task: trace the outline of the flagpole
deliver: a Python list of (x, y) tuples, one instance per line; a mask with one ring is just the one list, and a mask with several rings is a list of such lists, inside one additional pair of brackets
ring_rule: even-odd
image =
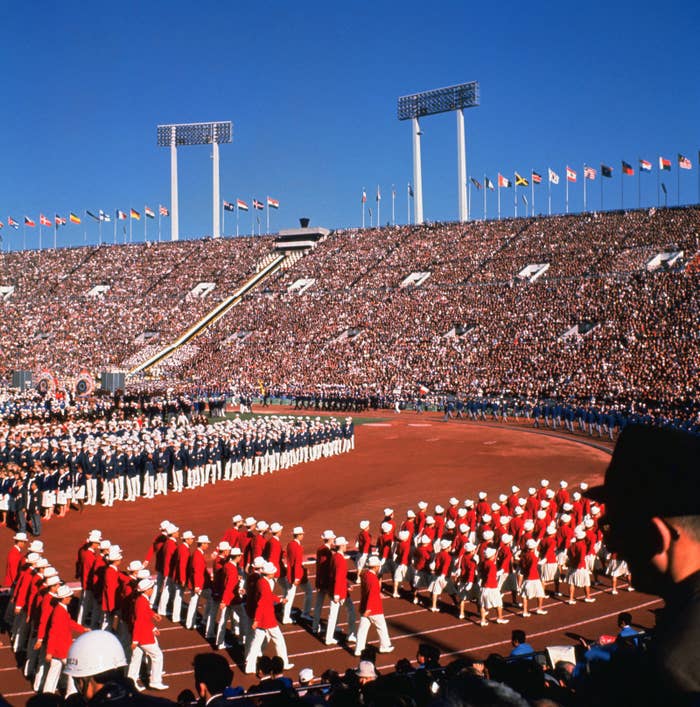
[(534, 218), (535, 212), (535, 195), (534, 184), (535, 186), (533, 175), (532, 177), (533, 171), (531, 168), (531, 216), (533, 216)]
[(144, 242), (148, 242), (147, 233), (147, 227), (148, 217), (146, 211), (145, 204), (144, 206)]
[(57, 225), (55, 217), (54, 220), (54, 243), (53, 247), (54, 251), (57, 250)]
[(102, 228), (102, 222), (101, 219), (98, 223), (98, 245), (101, 246), (102, 244), (102, 232), (101, 234)]
[(251, 235), (255, 237), (255, 229), (254, 214), (256, 210), (254, 206), (254, 204), (253, 197), (251, 197)]
[(657, 207), (661, 208), (660, 207), (660, 174), (661, 170), (660, 161), (659, 159), (659, 164), (657, 170)]
[(239, 237), (239, 218), (240, 208), (238, 207), (238, 203), (236, 203), (236, 237)]
[(410, 183), (408, 183), (407, 186), (407, 224), (410, 225)]
[(117, 243), (117, 229), (118, 213), (115, 213), (114, 224), (114, 230), (113, 239), (115, 246)]
[(568, 183), (569, 185), (568, 172), (568, 167), (567, 165), (566, 182), (566, 186), (565, 207), (565, 211), (567, 215), (569, 211), (569, 190)]
[(621, 172), (621, 210), (624, 210), (624, 178), (625, 174), (623, 169)]
[(600, 205), (601, 213), (603, 210), (603, 184), (604, 180), (603, 175), (602, 164), (601, 166), (601, 171), (600, 192)]
[(680, 160), (678, 161), (677, 174), (677, 204), (679, 207), (680, 203)]
[(638, 208), (641, 208), (641, 159), (638, 159)]
[(377, 200), (376, 198), (377, 204), (377, 228), (381, 227), (380, 210), (381, 197), (380, 194), (380, 188), (378, 184), (377, 187)]
[(501, 216), (500, 197), (500, 179), (499, 177), (498, 184), (498, 198), (497, 196), (498, 202), (498, 220), (500, 221)]
[(39, 234), (39, 251), (43, 250), (42, 249), (42, 224), (40, 219)]
[(392, 226), (395, 225), (395, 185), (392, 184)]
[(551, 216), (551, 179), (549, 171), (549, 167), (548, 170), (548, 174), (547, 172), (548, 182), (548, 215)]
[(132, 243), (133, 220), (133, 216), (131, 214), (131, 209), (130, 207), (129, 221), (130, 225), (129, 234), (129, 243)]
[(586, 170), (586, 166), (584, 162), (583, 169), (583, 209), (585, 213), (587, 209), (587, 201)]
[(266, 196), (266, 235), (269, 235), (269, 213), (270, 209), (269, 204), (269, 196)]
[(361, 200), (362, 218), (362, 229), (366, 228), (365, 227), (365, 208), (366, 192), (364, 187), (363, 187)]
[(472, 187), (471, 181), (467, 181), (467, 213), (471, 213), (471, 185)]
[(518, 216), (518, 212), (517, 191), (517, 185), (518, 187), (517, 180), (517, 176), (515, 177), (514, 190), (514, 217), (517, 218)]
[(484, 183), (483, 205), (483, 220), (486, 221), (487, 209), (487, 194), (486, 196), (487, 189), (486, 180), (486, 176), (484, 173), (484, 178), (483, 185)]

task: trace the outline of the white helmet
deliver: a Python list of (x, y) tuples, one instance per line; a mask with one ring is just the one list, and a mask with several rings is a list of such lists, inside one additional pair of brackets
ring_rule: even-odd
[(121, 644), (114, 634), (101, 630), (93, 630), (80, 636), (74, 641), (69, 650), (64, 669), (64, 673), (73, 677), (91, 677), (127, 665), (125, 654)]

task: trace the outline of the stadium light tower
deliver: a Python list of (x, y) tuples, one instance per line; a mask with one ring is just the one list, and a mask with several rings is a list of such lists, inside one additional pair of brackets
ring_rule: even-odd
[(412, 119), (413, 144), (414, 222), (418, 224), (423, 222), (422, 184), (419, 117), (454, 111), (457, 115), (457, 154), (458, 176), (458, 200), (459, 220), (463, 222), (469, 219), (467, 199), (466, 170), (466, 147), (463, 109), (479, 106), (479, 85), (476, 81), (404, 96), (398, 98), (398, 120)]
[(171, 240), (175, 241), (179, 239), (178, 179), (177, 168), (177, 146), (208, 144), (212, 144), (213, 190), (212, 200), (213, 204), (213, 226), (212, 235), (216, 238), (220, 237), (220, 205), (219, 166), (219, 144), (232, 142), (232, 121), (162, 125), (157, 126), (158, 146), (170, 147), (171, 155)]

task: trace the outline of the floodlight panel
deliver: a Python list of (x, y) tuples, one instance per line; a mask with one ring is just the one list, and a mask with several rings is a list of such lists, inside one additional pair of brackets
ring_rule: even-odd
[(398, 120), (405, 120), (440, 113), (478, 106), (480, 101), (478, 81), (473, 81), (467, 83), (400, 97), (398, 99)]
[(232, 121), (219, 121), (217, 122), (162, 125), (157, 126), (157, 138), (158, 146), (169, 147), (173, 142), (173, 130), (175, 146), (186, 145), (210, 144), (215, 143), (220, 144), (232, 142)]

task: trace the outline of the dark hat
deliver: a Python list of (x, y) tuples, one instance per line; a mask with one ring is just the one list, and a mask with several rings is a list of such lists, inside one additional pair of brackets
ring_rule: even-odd
[(608, 508), (618, 509), (623, 506), (639, 517), (700, 515), (700, 437), (675, 429), (654, 427), (643, 425), (629, 425), (620, 433), (603, 485), (590, 488), (585, 494), (588, 498), (605, 503)]

